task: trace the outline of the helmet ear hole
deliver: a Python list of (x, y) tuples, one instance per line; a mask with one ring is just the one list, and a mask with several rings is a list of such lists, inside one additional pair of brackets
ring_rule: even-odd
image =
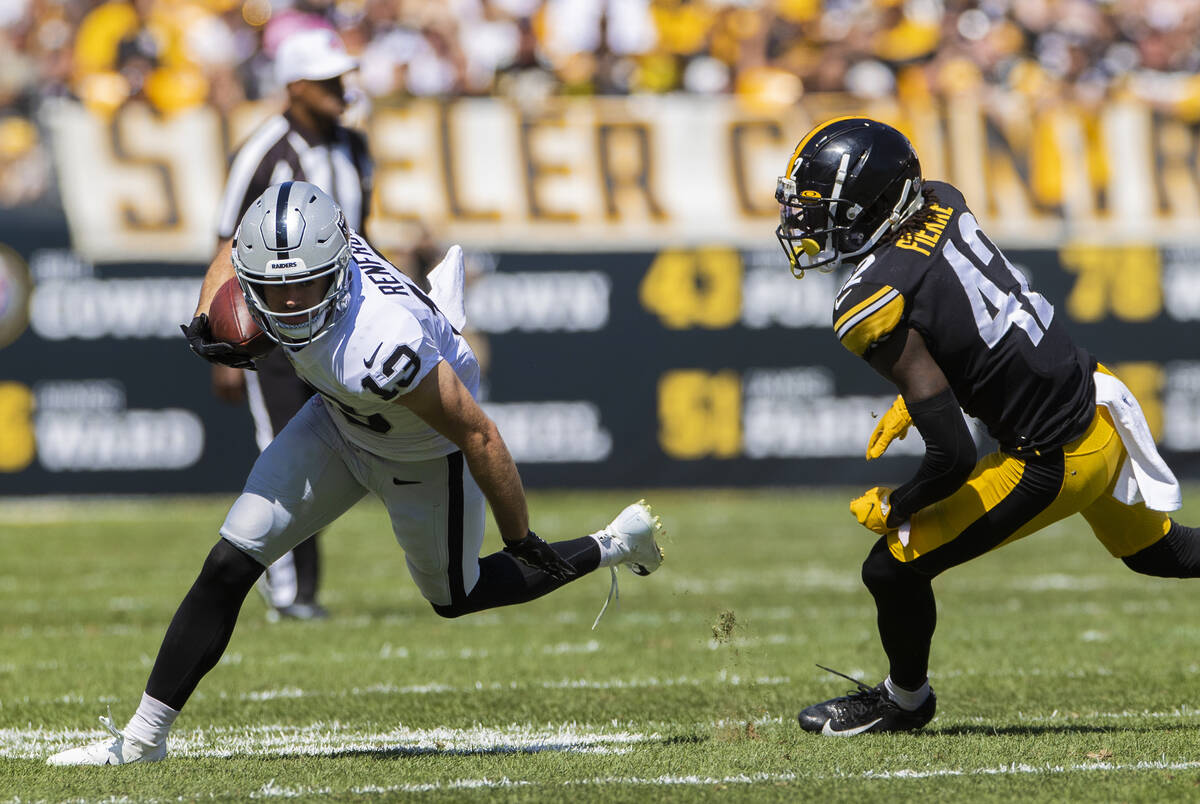
[(860, 231), (853, 230), (849, 230), (842, 233), (838, 238), (837, 246), (840, 251), (849, 253), (861, 249), (867, 240), (866, 234)]

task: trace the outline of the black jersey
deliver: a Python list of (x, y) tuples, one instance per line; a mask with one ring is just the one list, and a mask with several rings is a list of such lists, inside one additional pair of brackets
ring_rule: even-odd
[(946, 376), (964, 412), (982, 421), (1003, 449), (1017, 454), (1061, 446), (1082, 435), (1095, 413), (1094, 359), (1071, 341), (1053, 308), (986, 237), (955, 187), (938, 181), (925, 183), (938, 197), (923, 231), (904, 235), (865, 258), (839, 291), (834, 308), (834, 329), (843, 346), (866, 359), (874, 347), (894, 333), (910, 327), (921, 334), (931, 355)]

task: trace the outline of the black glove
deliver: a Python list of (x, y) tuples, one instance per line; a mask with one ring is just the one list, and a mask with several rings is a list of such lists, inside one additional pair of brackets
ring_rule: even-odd
[(213, 341), (209, 323), (208, 316), (202, 313), (194, 317), (188, 325), (181, 325), (181, 329), (194, 353), (210, 362), (243, 369), (257, 370), (250, 355), (239, 351), (233, 346), (226, 343)]
[(542, 571), (555, 580), (565, 581), (578, 575), (576, 570), (564, 560), (543, 540), (530, 530), (525, 538), (516, 542), (505, 542), (504, 551), (531, 568)]

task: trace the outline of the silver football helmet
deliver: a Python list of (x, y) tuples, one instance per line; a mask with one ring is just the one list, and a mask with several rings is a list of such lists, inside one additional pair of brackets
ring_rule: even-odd
[[(343, 213), (333, 199), (315, 185), (302, 181), (290, 181), (271, 186), (251, 204), (242, 218), (234, 235), (232, 262), (250, 311), (270, 337), (281, 344), (296, 346), (311, 343), (321, 336), (347, 307), (351, 273), (347, 269), (350, 258), (349, 233)], [(308, 309), (280, 312), (271, 310), (266, 302), (263, 290), (265, 286), (305, 282), (327, 277), (329, 281), (328, 289), (320, 303)]]

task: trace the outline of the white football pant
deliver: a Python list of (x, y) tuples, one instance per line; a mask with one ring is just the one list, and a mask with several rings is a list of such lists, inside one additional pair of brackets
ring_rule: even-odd
[(390, 516), (395, 538), (404, 551), (409, 571), (425, 599), (437, 605), (450, 605), (472, 591), (479, 577), (478, 559), (483, 540), (486, 503), (460, 452), (432, 460), (407, 462), (385, 460), (346, 443), (329, 416), (340, 415), (315, 395), (260, 454), (240, 495), (231, 508), (220, 530), (220, 535), (267, 567), (310, 535), (325, 528), (370, 491), (382, 500)]

